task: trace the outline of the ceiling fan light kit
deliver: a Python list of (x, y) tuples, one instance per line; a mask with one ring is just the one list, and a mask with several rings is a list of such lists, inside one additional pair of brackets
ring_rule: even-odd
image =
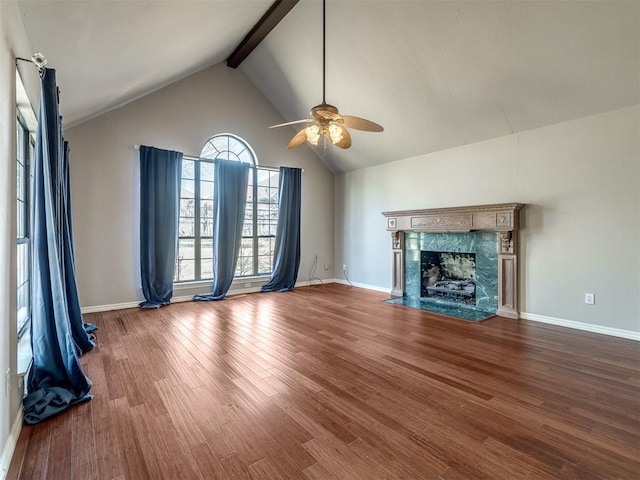
[(337, 107), (326, 103), (325, 99), (326, 81), (325, 55), (326, 47), (326, 24), (325, 20), (326, 12), (326, 0), (323, 0), (323, 92), (323, 99), (322, 103), (313, 107), (310, 112), (310, 118), (283, 123), (268, 128), (274, 128), (303, 123), (313, 123), (298, 132), (291, 140), (288, 145), (289, 150), (301, 145), (306, 141), (313, 145), (318, 145), (320, 138), (323, 137), (339, 148), (346, 149), (351, 146), (351, 137), (346, 127), (358, 130), (373, 132), (380, 132), (384, 130), (382, 126), (374, 122), (358, 117), (340, 114)]

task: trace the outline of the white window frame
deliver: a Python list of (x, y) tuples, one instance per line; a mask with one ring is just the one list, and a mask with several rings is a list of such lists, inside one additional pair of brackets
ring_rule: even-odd
[[(201, 283), (211, 281), (213, 277), (202, 277), (202, 243), (200, 211), (201, 193), (201, 165), (206, 163), (213, 164), (216, 159), (234, 160), (249, 163), (250, 167), (247, 197), (247, 213), (251, 213), (251, 229), (252, 235), (244, 235), (247, 217), (245, 217), (245, 227), (241, 241), (251, 240), (252, 256), (242, 256), (243, 250), (241, 249), (238, 264), (234, 278), (244, 279), (269, 277), (272, 273), (277, 217), (279, 182), (271, 177), (275, 173), (279, 173), (279, 169), (259, 166), (256, 154), (245, 140), (234, 134), (224, 133), (213, 136), (205, 142), (200, 157), (196, 158), (184, 156), (183, 161), (194, 161), (194, 216), (181, 218), (193, 218), (194, 226), (193, 236), (178, 234), (178, 242), (193, 239), (194, 259), (194, 275), (192, 279), (179, 279), (179, 268), (182, 261), (179, 245), (176, 262), (176, 277), (173, 284), (184, 285)], [(259, 178), (265, 176), (259, 172), (269, 172), (268, 197), (268, 202), (258, 202)], [(264, 205), (269, 205), (266, 209), (269, 213), (268, 232), (260, 235), (259, 221), (265, 210)], [(252, 258), (252, 265), (250, 271), (245, 274), (238, 274), (237, 270), (240, 266), (241, 258)], [(269, 255), (260, 255), (261, 239), (263, 245), (265, 240), (269, 240)], [(260, 271), (260, 257), (269, 257), (269, 269)], [(217, 148), (213, 144), (218, 142), (218, 147), (221, 139), (227, 139), (227, 148)], [(272, 205), (275, 205), (276, 213), (274, 217)], [(180, 199), (184, 201), (181, 190)], [(265, 225), (263, 220), (260, 225)]]

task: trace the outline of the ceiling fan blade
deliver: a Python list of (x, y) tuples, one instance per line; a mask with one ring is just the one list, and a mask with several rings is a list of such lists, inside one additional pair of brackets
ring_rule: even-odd
[(374, 122), (358, 117), (354, 116), (344, 115), (343, 120), (344, 125), (350, 128), (363, 131), (376, 132), (381, 132), (385, 129), (382, 126)]
[(307, 137), (305, 129), (301, 129), (291, 140), (288, 145), (288, 149), (293, 149), (303, 144), (307, 139)]
[(332, 127), (334, 126), (340, 129), (340, 138), (335, 142), (329, 130), (323, 133), (328, 140), (333, 144), (338, 147), (343, 149), (347, 149), (351, 147), (352, 143), (350, 134), (345, 126), (339, 123), (334, 123), (330, 126)]
[(269, 128), (276, 128), (284, 126), (292, 125), (302, 123), (306, 123), (313, 122), (316, 120), (309, 118), (305, 118), (307, 119), (298, 120), (284, 123), (275, 125), (268, 127)]

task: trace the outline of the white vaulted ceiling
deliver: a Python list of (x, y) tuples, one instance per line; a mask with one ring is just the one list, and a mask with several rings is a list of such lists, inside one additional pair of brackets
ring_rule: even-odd
[[(341, 113), (365, 117), (385, 126), (384, 133), (352, 132), (353, 147), (348, 150), (313, 148), (334, 171), (345, 171), (397, 160), (629, 106), (639, 104), (640, 2), (608, 1), (481, 1), (327, 0), (327, 101), (337, 106)], [(24, 24), (33, 49), (43, 51), (57, 71), (64, 98), (62, 109), (67, 124), (82, 121), (224, 59), (268, 8), (272, 0), (138, 2), (20, 1)], [(322, 101), (321, 0), (302, 0), (239, 67), (288, 121), (307, 117), (309, 109)]]
[(183, 77), (224, 60), (271, 5), (272, 0), (238, 0), (168, 1), (146, 0), (127, 1), (115, 0), (20, 0), (19, 4), (25, 29), (33, 50), (44, 53), (48, 60), (48, 66), (56, 69), (57, 80), (61, 90), (61, 110), (67, 126), (81, 122), (153, 91)]

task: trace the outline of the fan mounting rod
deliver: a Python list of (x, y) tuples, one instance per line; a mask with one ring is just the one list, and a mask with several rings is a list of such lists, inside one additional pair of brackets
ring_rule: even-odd
[(323, 40), (323, 66), (322, 64), (323, 72), (322, 99), (322, 104), (326, 104), (325, 94), (326, 82), (326, 17), (326, 0), (323, 0), (323, 28), (322, 32)]

